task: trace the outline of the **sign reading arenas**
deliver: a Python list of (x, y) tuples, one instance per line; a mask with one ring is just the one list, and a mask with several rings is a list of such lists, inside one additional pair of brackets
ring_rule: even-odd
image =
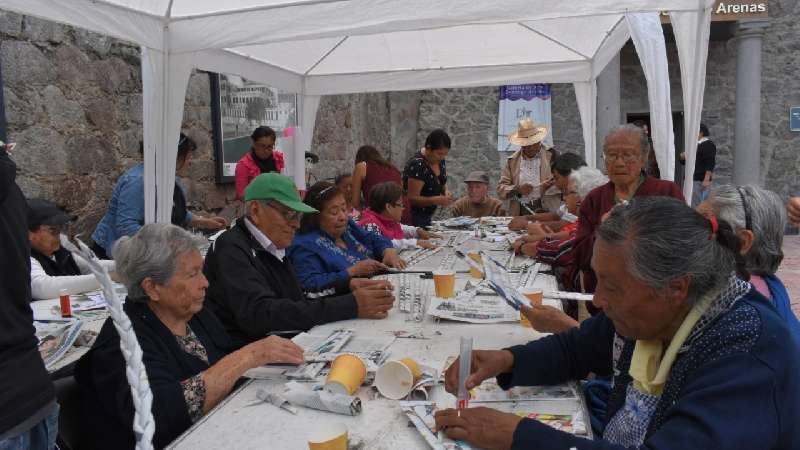
[[(768, 2), (756, 2), (744, 0), (732, 0), (728, 1), (722, 0), (718, 0), (714, 6), (711, 20), (714, 22), (735, 21), (746, 19), (768, 18)], [(669, 16), (666, 12), (662, 14), (662, 23), (669, 23)]]

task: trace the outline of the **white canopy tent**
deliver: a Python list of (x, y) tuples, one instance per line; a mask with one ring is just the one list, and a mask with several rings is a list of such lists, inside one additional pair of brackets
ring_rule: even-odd
[[(637, 46), (643, 65), (662, 78), (660, 55), (642, 51), (638, 44), (644, 35), (663, 41), (660, 25), (653, 27), (655, 14), (669, 10), (679, 32), (680, 58), (692, 65), (681, 69), (685, 99), (687, 170), (693, 167), (695, 133), (702, 103), (711, 0), (585, 0), (570, 2), (522, 0), (428, 2), (424, 0), (229, 0), (221, 3), (215, 0), (1, 0), (2, 8), (80, 27), (136, 43), (142, 47), (144, 114), (146, 221), (169, 221), (171, 207), (176, 149), (188, 79), (193, 68), (239, 75), (299, 94), (297, 140), (299, 149), (309, 149), (320, 96), (330, 94), (530, 83), (574, 83), (582, 122), (587, 162), (595, 163), (596, 77), (630, 37), (629, 24), (639, 23)], [(674, 160), (671, 124), (655, 122), (653, 135), (662, 172), (671, 177)], [(649, 78), (652, 117), (670, 117), (668, 80)], [(304, 153), (297, 150), (287, 165), (299, 186), (304, 184)], [(649, 20), (631, 21), (630, 16), (650, 16)]]

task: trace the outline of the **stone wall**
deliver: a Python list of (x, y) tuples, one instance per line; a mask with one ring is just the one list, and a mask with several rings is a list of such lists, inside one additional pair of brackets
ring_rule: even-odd
[[(800, 133), (789, 131), (788, 115), (790, 106), (800, 106), (800, 79), (796, 75), (800, 69), (800, 38), (800, 3), (796, 0), (778, 0), (769, 3), (771, 22), (765, 33), (762, 49), (761, 159), (761, 185), (785, 198), (791, 195), (800, 195)], [(702, 120), (708, 125), (718, 151), (715, 180), (720, 183), (730, 183), (732, 179), (735, 123), (736, 65), (737, 42), (735, 37), (728, 40), (710, 42), (708, 55), (706, 85)], [(623, 118), (630, 113), (648, 113), (646, 84), (634, 48), (629, 44), (623, 50), (621, 56), (621, 74), (622, 92), (621, 107)], [(671, 83), (671, 95), (673, 111), (683, 111), (678, 57), (674, 44), (668, 43), (668, 59)], [(682, 142), (676, 142), (676, 148), (682, 148)]]
[(762, 85), (761, 126), (762, 177), (764, 185), (784, 197), (791, 195), (800, 195), (800, 132), (789, 132), (788, 114), (790, 106), (800, 106), (800, 59), (800, 3), (796, 0), (774, 0), (769, 2), (769, 8), (772, 21), (764, 38), (762, 52)]

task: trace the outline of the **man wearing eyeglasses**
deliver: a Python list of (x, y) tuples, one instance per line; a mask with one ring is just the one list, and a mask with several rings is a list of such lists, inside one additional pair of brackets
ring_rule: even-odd
[(313, 300), (305, 296), (294, 269), (284, 251), (292, 243), (303, 213), (318, 213), (315, 209), (303, 203), (292, 180), (280, 174), (268, 173), (257, 176), (244, 191), (246, 217), (238, 219), (236, 225), (218, 238), (206, 256), (204, 273), (209, 283), (206, 297), (210, 307), (225, 326), (228, 333), (238, 346), (265, 337), (268, 333), (291, 335), (307, 330), (316, 325), (335, 321), (357, 318), (385, 318), (394, 301), (392, 286), (389, 282), (354, 279), (337, 288), (337, 295)]
[[(60, 235), (70, 219), (66, 213), (51, 202), (41, 199), (29, 199), (28, 204), (28, 233), (31, 249), (31, 292), (33, 300), (57, 298), (61, 290), (65, 290), (70, 294), (77, 294), (99, 289), (100, 285), (90, 269), (87, 262), (77, 255), (73, 254), (61, 246)], [(102, 261), (110, 271), (114, 271), (114, 261)]]

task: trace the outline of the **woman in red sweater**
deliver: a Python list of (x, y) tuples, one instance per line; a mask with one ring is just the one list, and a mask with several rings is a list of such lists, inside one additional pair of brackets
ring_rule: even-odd
[(596, 281), (595, 275), (590, 265), (592, 257), (596, 230), (612, 208), (617, 204), (626, 203), (634, 197), (655, 196), (670, 196), (685, 202), (681, 189), (673, 182), (654, 178), (646, 175), (643, 171), (650, 147), (648, 139), (642, 129), (631, 124), (626, 124), (611, 129), (605, 139), (603, 153), (609, 182), (593, 190), (582, 200), (579, 212), (579, 223), (574, 248), (575, 262), (571, 270), (575, 271), (571, 279), (577, 279), (578, 271), (582, 274), (582, 286), (567, 286), (573, 291), (594, 292)]
[(254, 178), (263, 173), (268, 173), (273, 172), (282, 173), (285, 165), (283, 153), (275, 148), (276, 138), (276, 134), (274, 130), (267, 126), (260, 126), (255, 129), (251, 135), (252, 145), (250, 151), (243, 156), (237, 163), (235, 171), (235, 180), (237, 195), (237, 199), (242, 199), (246, 187)]

